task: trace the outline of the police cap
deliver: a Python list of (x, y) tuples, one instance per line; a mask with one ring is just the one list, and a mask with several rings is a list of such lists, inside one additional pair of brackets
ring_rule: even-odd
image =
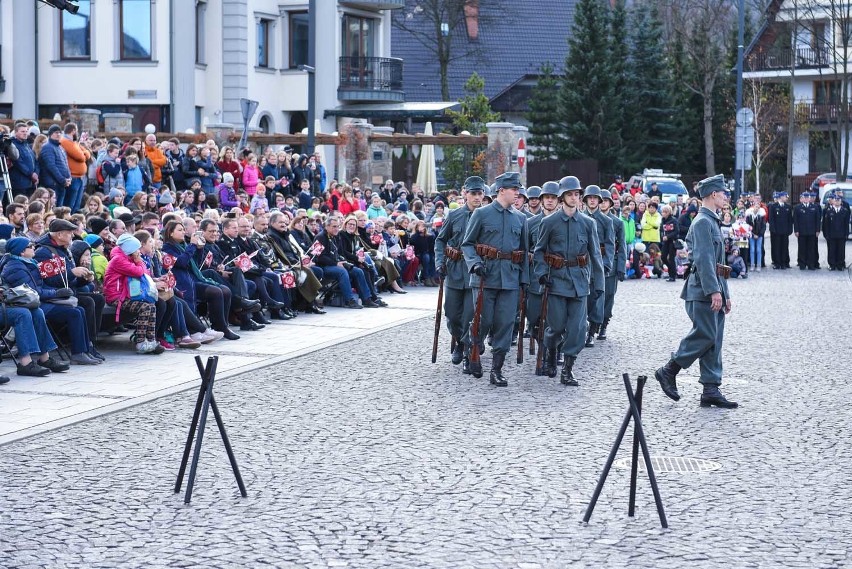
[(542, 191), (541, 186), (532, 186), (526, 189), (528, 199), (540, 199)]
[(482, 178), (478, 176), (471, 176), (466, 179), (463, 186), (463, 190), (470, 192), (486, 192), (488, 186)]
[(543, 184), (540, 195), (542, 197), (546, 195), (558, 196), (560, 188), (559, 183), (555, 181), (548, 181)]

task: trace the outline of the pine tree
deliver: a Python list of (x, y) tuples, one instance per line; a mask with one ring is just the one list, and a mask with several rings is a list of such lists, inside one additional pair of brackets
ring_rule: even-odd
[(531, 135), (529, 140), (531, 156), (537, 159), (547, 160), (556, 157), (556, 140), (559, 135), (560, 130), (558, 122), (559, 83), (553, 73), (554, 69), (552, 63), (546, 62), (540, 68), (540, 74), (529, 101), (529, 111), (525, 116), (530, 123), (529, 130)]
[(629, 103), (634, 112), (631, 117), (629, 132), (630, 150), (628, 160), (633, 169), (638, 171), (645, 167), (660, 168), (667, 170), (673, 169), (677, 162), (677, 153), (670, 87), (671, 80), (662, 33), (662, 25), (656, 5), (637, 4), (633, 14), (635, 34), (629, 66), (631, 83)]
[(574, 22), (565, 64), (565, 71), (559, 99), (560, 118), (565, 134), (559, 141), (557, 152), (561, 159), (582, 158), (598, 159), (600, 171), (612, 171), (618, 149), (607, 141), (610, 136), (608, 117), (612, 112), (611, 107), (613, 84), (610, 70), (608, 13), (603, 3), (598, 0), (580, 0), (576, 6)]

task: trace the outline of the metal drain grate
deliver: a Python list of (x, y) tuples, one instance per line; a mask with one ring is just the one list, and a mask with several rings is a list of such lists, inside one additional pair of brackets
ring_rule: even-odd
[[(722, 466), (720, 463), (703, 459), (687, 457), (650, 457), (655, 473), (664, 472), (685, 473), (708, 472), (719, 470)], [(631, 458), (624, 458), (618, 460), (614, 463), (617, 468), (630, 469), (631, 465)], [(638, 466), (638, 471), (645, 471), (645, 464), (640, 455)]]

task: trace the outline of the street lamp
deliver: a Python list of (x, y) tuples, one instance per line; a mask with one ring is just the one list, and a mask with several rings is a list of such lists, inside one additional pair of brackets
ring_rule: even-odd
[(449, 27), (448, 23), (444, 22), (442, 22), (440, 28), (442, 37), (448, 37), (449, 33)]
[(308, 129), (305, 154), (312, 155), (315, 147), (315, 83), (316, 70), (313, 65), (298, 65), (298, 69), (308, 74)]
[[(739, 113), (743, 103), (743, 68), (744, 46), (744, 0), (738, 0), (738, 35), (737, 58), (737, 64), (736, 68), (737, 72), (736, 91), (736, 112)], [(745, 155), (741, 166), (743, 170), (740, 176), (735, 176), (735, 187), (734, 200), (738, 199), (740, 194), (743, 189), (742, 179), (744, 178), (745, 164)]]
[(73, 3), (66, 0), (39, 0), (42, 2), (53, 7), (58, 9), (67, 11), (72, 14), (77, 14), (79, 9), (79, 5)]

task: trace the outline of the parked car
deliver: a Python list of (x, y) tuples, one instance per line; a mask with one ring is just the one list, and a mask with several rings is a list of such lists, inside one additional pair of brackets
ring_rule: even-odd
[[(810, 191), (814, 192), (818, 192), (821, 188), (827, 184), (837, 182), (837, 174), (833, 172), (821, 174), (815, 178), (810, 187)], [(847, 174), (847, 182), (852, 182), (852, 176)]]
[(680, 179), (680, 174), (671, 173), (667, 173), (660, 169), (655, 169), (645, 168), (641, 174), (634, 174), (628, 182), (627, 187), (632, 186), (634, 180), (638, 180), (644, 193), (648, 192), (652, 183), (656, 183), (658, 188), (662, 194), (662, 198), (661, 203), (675, 202), (678, 195), (688, 196), (688, 192), (686, 187)]

